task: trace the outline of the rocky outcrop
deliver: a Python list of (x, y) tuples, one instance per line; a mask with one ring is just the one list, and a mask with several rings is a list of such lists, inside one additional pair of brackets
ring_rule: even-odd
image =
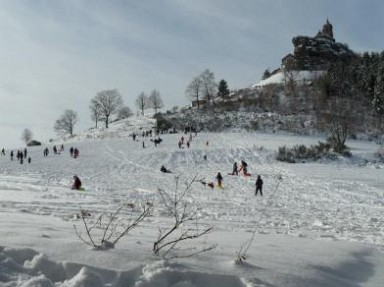
[(327, 19), (326, 25), (325, 23), (321, 32), (320, 30), (315, 37), (301, 36), (297, 36), (292, 39), (292, 42), (294, 46), (294, 54), (289, 54), (282, 59), (282, 66), (284, 69), (305, 70), (326, 70), (329, 66), (332, 63), (339, 60), (348, 61), (355, 57), (355, 53), (344, 44), (336, 42), (333, 36), (333, 28)]

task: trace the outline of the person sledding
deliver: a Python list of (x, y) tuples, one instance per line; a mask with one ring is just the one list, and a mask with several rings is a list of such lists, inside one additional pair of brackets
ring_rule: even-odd
[(73, 177), (74, 181), (72, 185), (72, 188), (70, 189), (77, 190), (82, 190), (82, 185), (81, 181), (77, 175), (74, 175)]
[(166, 173), (170, 173), (172, 172), (168, 169), (163, 165), (162, 165), (160, 169), (161, 172)]
[(207, 182), (204, 180), (199, 181), (203, 184), (203, 185), (208, 186), (213, 189), (214, 187), (214, 183), (212, 182)]

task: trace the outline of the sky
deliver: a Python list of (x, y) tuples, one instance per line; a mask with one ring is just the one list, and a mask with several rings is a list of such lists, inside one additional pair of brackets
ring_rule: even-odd
[(135, 100), (141, 92), (149, 93), (154, 89), (158, 89), (165, 104), (164, 111), (175, 106), (181, 107), (190, 104), (184, 92), (190, 81), (207, 68), (214, 72), (216, 82), (225, 78), (230, 89), (246, 88), (259, 81), (266, 68), (272, 70), (280, 66), (281, 60), (286, 54), (293, 52), (292, 37), (299, 35), (315, 36), (327, 19), (333, 24), (335, 41), (348, 44), (353, 51), (383, 51), (384, 38), (380, 36), (384, 25), (384, 2), (380, 0), (321, 0), (193, 0), (111, 0), (107, 1), (91, 0), (0, 0), (0, 147), (15, 148), (23, 146), (21, 136), (25, 127), (32, 131), (35, 139), (47, 144), (49, 139), (57, 137), (53, 129), (54, 123), (67, 108), (78, 112), (79, 120), (74, 132), (93, 127), (89, 110), (89, 101), (101, 90), (117, 89), (123, 97), (125, 104), (136, 112)]

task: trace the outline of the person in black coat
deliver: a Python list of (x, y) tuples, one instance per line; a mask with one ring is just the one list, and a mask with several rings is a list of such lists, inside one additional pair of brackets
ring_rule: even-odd
[(247, 175), (248, 173), (247, 167), (248, 165), (243, 159), (241, 162), (241, 170), (242, 170), (244, 175)]
[(72, 186), (72, 189), (78, 190), (81, 189), (82, 184), (78, 176), (76, 175), (73, 176), (74, 182)]
[(164, 173), (171, 173), (171, 171), (167, 169), (166, 169), (164, 165), (162, 165), (160, 171)]
[(258, 193), (258, 191), (260, 191), (260, 195), (263, 196), (262, 189), (263, 184), (263, 180), (262, 180), (260, 175), (259, 174), (255, 184), (256, 188), (255, 195), (256, 197)]
[(219, 172), (216, 177), (218, 185), (218, 187), (222, 188), (220, 187), (222, 187), (222, 182), (223, 178), (220, 172)]
[(238, 169), (237, 162), (234, 162), (233, 167), (232, 175), (238, 175)]

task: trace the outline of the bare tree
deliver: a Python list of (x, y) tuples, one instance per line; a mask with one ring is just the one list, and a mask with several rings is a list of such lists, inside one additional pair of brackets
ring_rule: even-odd
[(153, 90), (150, 95), (149, 98), (149, 103), (152, 109), (153, 108), (155, 112), (156, 115), (159, 108), (160, 109), (164, 107), (163, 101), (162, 101), (161, 97), (160, 92), (156, 91), (158, 90)]
[(215, 245), (204, 247), (198, 249), (192, 248), (184, 249), (176, 248), (176, 246), (187, 240), (193, 240), (211, 232), (213, 227), (200, 228), (198, 221), (197, 210), (193, 206), (188, 196), (191, 190), (193, 182), (196, 182), (195, 177), (191, 180), (186, 180), (184, 184), (184, 189), (180, 190), (180, 176), (175, 176), (175, 188), (172, 194), (164, 190), (158, 189), (159, 194), (163, 203), (173, 220), (173, 222), (169, 228), (160, 229), (158, 238), (153, 245), (153, 250), (154, 254), (166, 257), (169, 252), (176, 251), (181, 254), (182, 253), (182, 257), (189, 257), (215, 248)]
[(102, 118), (102, 112), (96, 100), (94, 99), (92, 99), (89, 107), (91, 111), (91, 118), (94, 122), (95, 120), (95, 127), (96, 129), (98, 127), (98, 123), (100, 120), (104, 120)]
[(285, 87), (288, 95), (293, 95), (295, 94), (298, 83), (299, 76), (299, 72), (295, 70), (289, 69), (285, 69), (283, 70), (284, 76)]
[(350, 129), (348, 121), (344, 118), (337, 116), (333, 116), (329, 119), (328, 126), (328, 130), (330, 134), (330, 136), (328, 140), (335, 152), (339, 153), (343, 153), (347, 148), (345, 144), (347, 138), (350, 132)]
[(105, 121), (105, 125), (107, 129), (108, 128), (109, 120), (110, 116), (118, 112), (119, 108), (123, 105), (123, 101), (122, 97), (118, 91), (118, 90), (114, 89), (112, 90), (105, 90), (97, 93), (97, 94), (94, 99), (91, 100), (91, 109), (98, 109), (103, 117)]
[(147, 95), (143, 92), (141, 92), (136, 99), (135, 104), (136, 102), (136, 105), (139, 109), (140, 110), (142, 115), (144, 116), (144, 112), (149, 106), (149, 100)]
[(203, 94), (204, 98), (207, 100), (208, 106), (213, 98), (213, 97), (216, 93), (217, 89), (217, 85), (215, 81), (214, 73), (212, 72), (208, 69), (206, 69), (201, 73), (200, 77), (202, 85)]
[(132, 116), (133, 114), (132, 110), (127, 106), (123, 106), (125, 107), (120, 108), (118, 112), (117, 119), (120, 120), (128, 118)]
[(54, 129), (58, 135), (61, 135), (68, 134), (73, 137), (73, 132), (74, 126), (77, 122), (78, 120), (77, 114), (75, 111), (67, 109), (68, 110), (65, 110), (61, 117), (55, 122)]
[[(125, 236), (134, 228), (147, 217), (151, 214), (153, 204), (147, 201), (143, 201), (140, 205), (139, 209), (136, 205), (132, 203), (119, 207), (115, 212), (108, 214), (101, 214), (95, 217), (93, 216), (92, 212), (82, 209), (78, 217), (81, 219), (83, 227), (81, 229), (75, 225), (74, 226), (75, 231), (79, 239), (84, 243), (96, 249), (107, 249), (114, 248), (118, 241)], [(122, 211), (128, 208), (128, 217), (122, 216)]]
[(187, 97), (192, 101), (196, 101), (198, 109), (200, 108), (200, 102), (199, 104), (202, 88), (203, 88), (201, 78), (199, 77), (194, 77), (187, 87), (186, 92)]
[(33, 135), (32, 131), (26, 128), (27, 129), (24, 129), (22, 133), (22, 137), (21, 137), (24, 142), (25, 140), (25, 143), (28, 143), (31, 139), (32, 141)]

